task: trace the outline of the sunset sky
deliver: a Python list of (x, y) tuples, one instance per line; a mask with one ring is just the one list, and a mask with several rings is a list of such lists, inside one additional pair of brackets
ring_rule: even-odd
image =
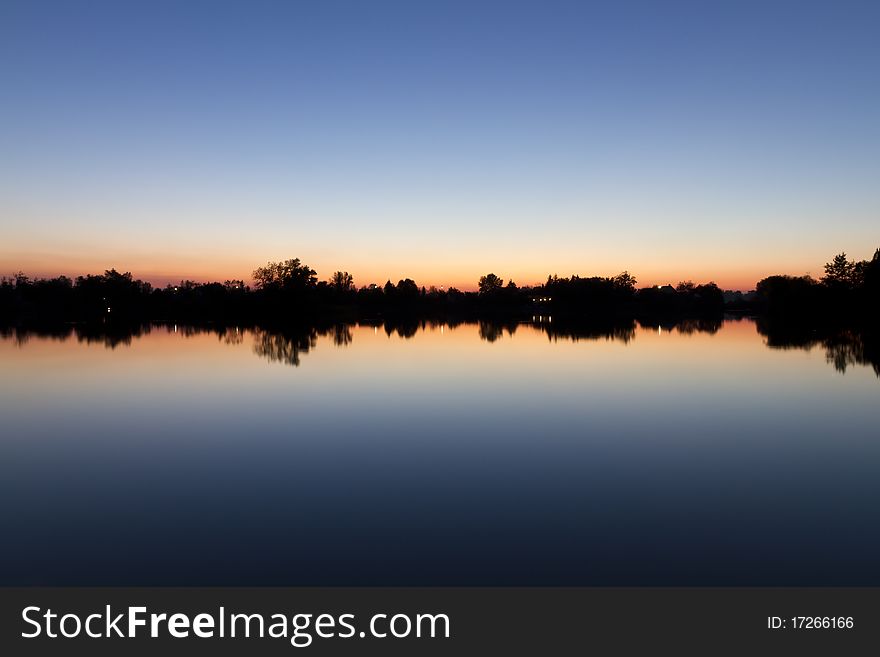
[(772, 272), (821, 275), (823, 263), (839, 252), (868, 259), (880, 244), (880, 2), (712, 2), (415, 2), (353, 1), (289, 2), (58, 2), (2, 0), (0, 10), (0, 274), (75, 275), (116, 267), (155, 282), (244, 278), (265, 261), (299, 257), (326, 279), (336, 268), (352, 272), (358, 285), (410, 276), (420, 283), (473, 289), (479, 276), (490, 271), (525, 285), (554, 274), (611, 275), (627, 269), (644, 285), (690, 279), (746, 290)]

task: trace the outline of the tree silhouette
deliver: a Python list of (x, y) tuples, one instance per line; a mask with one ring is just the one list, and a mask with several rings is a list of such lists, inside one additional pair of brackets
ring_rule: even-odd
[(399, 298), (403, 300), (413, 300), (419, 296), (419, 288), (414, 280), (407, 278), (398, 281), (396, 288), (396, 293)]
[(500, 278), (493, 273), (489, 273), (479, 279), (478, 285), (479, 293), (483, 295), (491, 294), (497, 292), (503, 288), (503, 279)]
[(330, 286), (335, 290), (342, 293), (354, 290), (354, 283), (353, 276), (347, 272), (337, 271), (331, 276), (329, 282)]
[(636, 278), (627, 271), (624, 271), (613, 278), (614, 285), (617, 289), (631, 292), (635, 291), (635, 287), (637, 282)]
[(870, 302), (876, 304), (880, 299), (880, 247), (875, 252), (871, 261), (866, 262), (863, 271), (863, 282), (866, 293)]
[(306, 265), (302, 264), (299, 258), (277, 262), (269, 262), (266, 266), (255, 269), (252, 274), (258, 288), (265, 290), (272, 289), (282, 289), (286, 290), (293, 289), (302, 290), (315, 287), (317, 281), (316, 272)]
[(830, 287), (852, 287), (855, 282), (856, 267), (854, 263), (848, 260), (846, 253), (840, 253), (834, 257), (832, 261), (824, 265), (825, 274), (821, 280), (826, 285)]
[(759, 282), (755, 293), (723, 292), (713, 283), (697, 284), (685, 279), (676, 287), (636, 289), (636, 280), (627, 270), (613, 277), (548, 276), (545, 283), (520, 287), (491, 273), (479, 278), (477, 293), (432, 286), (429, 290), (407, 277), (381, 286), (372, 284), (356, 289), (352, 274), (340, 269), (320, 283), (314, 270), (297, 259), (269, 263), (254, 270), (255, 290), (239, 279), (202, 283), (189, 280), (157, 289), (125, 272), (109, 269), (100, 274), (76, 277), (32, 278), (21, 272), (0, 279), (0, 327), (22, 322), (79, 321), (89, 322), (166, 320), (231, 322), (377, 320), (393, 316), (395, 321), (484, 319), (521, 321), (534, 314), (553, 314), (554, 321), (575, 318), (605, 318), (617, 320), (716, 318), (726, 312), (749, 312), (801, 319), (820, 318), (825, 322), (880, 321), (880, 248), (870, 261), (852, 261), (842, 252), (827, 263), (821, 283), (809, 277), (771, 276)]

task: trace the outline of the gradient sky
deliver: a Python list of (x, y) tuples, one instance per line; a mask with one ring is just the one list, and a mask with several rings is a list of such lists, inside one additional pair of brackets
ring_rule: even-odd
[(479, 275), (490, 271), (523, 284), (572, 273), (610, 275), (628, 268), (645, 285), (689, 278), (747, 290), (769, 273), (821, 274), (822, 264), (838, 252), (868, 259), (880, 242), (880, 3), (871, 1), (651, 2), (336, 2), (134, 2), (0, 0), (0, 271), (75, 275), (115, 267), (156, 282), (241, 278), (266, 261), (298, 256), (325, 278), (336, 269), (349, 270), (358, 285), (409, 276), (421, 283), (473, 288)]

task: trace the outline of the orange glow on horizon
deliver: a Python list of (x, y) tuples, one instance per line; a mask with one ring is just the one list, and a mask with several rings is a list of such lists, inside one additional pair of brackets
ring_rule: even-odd
[[(520, 287), (544, 284), (549, 276), (557, 275), (561, 278), (576, 275), (583, 277), (598, 276), (613, 276), (625, 270), (636, 277), (638, 288), (669, 284), (673, 285), (689, 279), (697, 284), (714, 282), (723, 289), (747, 291), (754, 289), (757, 282), (767, 276), (779, 273), (793, 273), (765, 267), (741, 271), (720, 270), (712, 272), (705, 268), (690, 270), (657, 266), (652, 268), (623, 267), (618, 270), (592, 271), (586, 267), (572, 271), (556, 269), (543, 274), (535, 274), (539, 267), (528, 268), (530, 271), (510, 272), (498, 267), (483, 271), (470, 268), (466, 271), (457, 270), (439, 271), (425, 267), (409, 271), (393, 269), (361, 269), (317, 265), (302, 257), (304, 262), (316, 270), (319, 280), (327, 280), (336, 269), (352, 272), (357, 288), (374, 283), (382, 287), (389, 280), (393, 283), (405, 278), (411, 278), (420, 286), (447, 289), (456, 288), (462, 291), (475, 291), (480, 276), (494, 272), (506, 282), (511, 279)], [(183, 280), (190, 280), (200, 283), (229, 280), (242, 280), (253, 285), (252, 270), (269, 261), (265, 260), (244, 268), (240, 262), (189, 265), (177, 262), (164, 264), (112, 259), (103, 262), (78, 260), (67, 267), (50, 266), (33, 259), (24, 259), (18, 264), (5, 264), (1, 273), (7, 276), (20, 271), (33, 278), (49, 278), (63, 275), (73, 278), (90, 274), (98, 274), (113, 268), (122, 272), (130, 271), (134, 277), (149, 282), (157, 287), (176, 284)]]

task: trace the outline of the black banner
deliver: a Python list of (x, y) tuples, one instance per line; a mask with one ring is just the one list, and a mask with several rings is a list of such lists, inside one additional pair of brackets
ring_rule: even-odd
[(654, 654), (698, 655), (737, 654), (860, 655), (876, 649), (880, 635), (880, 589), (874, 588), (24, 588), (0, 590), (0, 654), (9, 655), (277, 655), (292, 654), (329, 655), (588, 654)]

